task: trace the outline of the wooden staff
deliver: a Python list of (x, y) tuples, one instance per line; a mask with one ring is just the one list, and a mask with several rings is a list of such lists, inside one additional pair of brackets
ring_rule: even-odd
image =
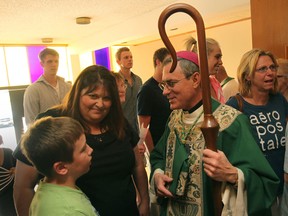
[[(174, 71), (177, 65), (177, 58), (175, 50), (167, 36), (165, 29), (165, 24), (167, 19), (173, 14), (177, 12), (183, 12), (189, 14), (194, 20), (196, 24), (198, 39), (199, 55), (200, 75), (201, 73), (202, 87), (203, 104), (204, 114), (204, 120), (201, 126), (201, 130), (203, 134), (206, 144), (207, 148), (217, 152), (216, 142), (219, 129), (218, 123), (214, 117), (212, 113), (210, 83), (208, 67), (206, 45), (206, 40), (204, 23), (202, 18), (199, 12), (195, 8), (190, 5), (182, 3), (178, 3), (169, 6), (162, 12), (159, 18), (158, 23), (159, 32), (162, 39), (165, 45), (170, 52), (173, 60), (170, 72)], [(222, 211), (221, 190), (221, 182), (216, 181), (212, 180), (213, 186), (212, 184), (214, 203), (214, 208), (215, 216), (220, 216)]]

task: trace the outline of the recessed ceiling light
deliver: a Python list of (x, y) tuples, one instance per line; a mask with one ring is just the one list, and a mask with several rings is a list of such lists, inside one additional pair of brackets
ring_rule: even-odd
[(41, 38), (42, 43), (52, 43), (53, 42), (53, 38)]
[(76, 23), (81, 25), (90, 24), (90, 22), (91, 18), (89, 17), (77, 17), (76, 19)]

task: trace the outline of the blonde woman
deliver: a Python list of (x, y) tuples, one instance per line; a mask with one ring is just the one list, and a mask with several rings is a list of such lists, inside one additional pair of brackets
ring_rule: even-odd
[[(220, 83), (215, 77), (215, 75), (217, 72), (219, 68), (219, 66), (223, 64), (222, 59), (222, 52), (219, 43), (215, 40), (211, 38), (206, 38), (206, 43), (208, 62), (208, 68), (210, 76), (209, 75), (211, 86), (211, 96), (217, 100), (222, 103), (225, 103), (225, 99), (223, 93)], [(197, 41), (192, 37), (187, 40), (185, 44), (186, 48), (187, 51), (191, 51), (196, 53), (198, 52), (197, 45)]]
[(285, 149), (285, 135), (286, 119), (288, 116), (288, 104), (283, 95), (277, 92), (277, 71), (278, 65), (274, 56), (271, 52), (258, 49), (252, 49), (243, 55), (238, 68), (237, 75), (239, 86), (239, 95), (228, 100), (227, 104), (241, 111), (248, 116), (255, 139), (263, 153), (280, 180), (280, 184), (278, 190), (277, 198), (272, 206), (272, 215), (280, 215), (280, 203), (282, 195), (283, 187), (284, 172), (283, 170)]

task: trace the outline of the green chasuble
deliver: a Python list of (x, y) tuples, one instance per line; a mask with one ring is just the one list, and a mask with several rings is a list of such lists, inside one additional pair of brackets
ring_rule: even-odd
[[(181, 110), (174, 110), (170, 116), (163, 135), (150, 155), (152, 170), (151, 177), (156, 169), (161, 169), (169, 176), (173, 178), (173, 182), (169, 185), (169, 189), (175, 197), (172, 199), (164, 198), (160, 201), (161, 207), (161, 215), (178, 216), (212, 216), (214, 212), (211, 183), (210, 179), (203, 170), (202, 151), (205, 147), (204, 138), (200, 129), (203, 119), (203, 106), (191, 113)], [(217, 120), (220, 126), (217, 142), (217, 148), (224, 152), (231, 164), (239, 169), (243, 172), (245, 181), (245, 188), (247, 192), (247, 205), (248, 215), (270, 215), (270, 207), (276, 196), (279, 180), (260, 150), (253, 137), (247, 117), (235, 109), (231, 107), (212, 100), (213, 115)]]

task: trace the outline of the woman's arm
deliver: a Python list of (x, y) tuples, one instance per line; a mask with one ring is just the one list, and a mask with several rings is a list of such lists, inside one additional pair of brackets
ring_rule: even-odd
[(14, 190), (13, 192), (15, 207), (17, 211), (18, 216), (29, 216), (29, 208), (33, 198), (34, 194), (34, 188), (37, 183), (38, 177), (38, 173), (36, 169), (32, 166), (26, 164), (18, 160), (17, 160), (15, 172), (14, 186)]
[(136, 160), (135, 167), (133, 173), (133, 177), (137, 188), (140, 194), (141, 201), (139, 207), (139, 212), (140, 216), (148, 216), (149, 214), (149, 199), (148, 186), (148, 182), (147, 175), (145, 171), (143, 162), (142, 158), (139, 153), (137, 145), (135, 148), (134, 146), (135, 162)]
[[(142, 124), (144, 128), (147, 128), (149, 125), (151, 120), (151, 116), (138, 115), (138, 117), (139, 125), (142, 126)], [(151, 152), (153, 150), (154, 146), (153, 140), (149, 129), (148, 130), (145, 138), (145, 142), (148, 148), (149, 152)]]

